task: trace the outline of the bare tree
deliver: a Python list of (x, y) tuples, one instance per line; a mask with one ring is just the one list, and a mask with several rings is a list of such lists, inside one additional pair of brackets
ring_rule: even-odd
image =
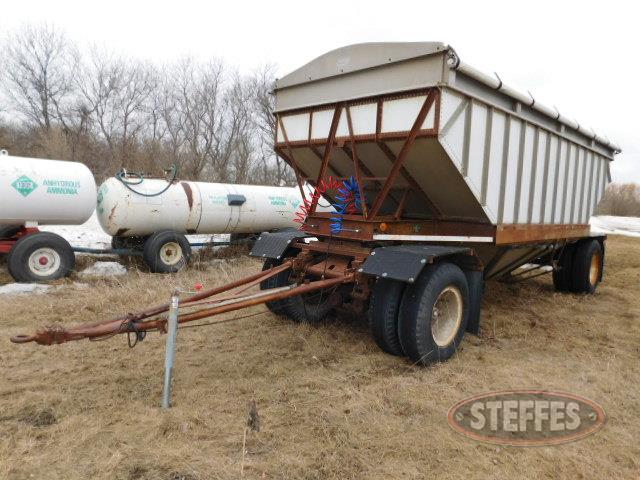
[(606, 188), (604, 196), (595, 211), (599, 215), (634, 216), (640, 216), (640, 185), (631, 183), (623, 184), (613, 183)]
[(276, 133), (276, 122), (273, 113), (275, 106), (274, 97), (272, 93), (275, 81), (275, 67), (271, 65), (266, 65), (254, 71), (251, 80), (251, 98), (256, 140), (258, 146), (261, 175), (260, 181), (264, 183), (272, 183), (276, 185), (293, 184), (294, 176), (290, 167), (278, 156), (274, 154), (273, 145)]
[(195, 179), (202, 178), (208, 165), (215, 166), (211, 164), (221, 136), (221, 129), (224, 116), (221, 104), (221, 95), (223, 72), (223, 66), (220, 62), (214, 61), (204, 66), (197, 65), (191, 58), (181, 60), (177, 65), (176, 78), (177, 96), (176, 100), (177, 110), (177, 118), (181, 125), (187, 159), (185, 167), (188, 174)]
[(83, 56), (63, 34), (52, 27), (44, 25), (36, 27), (27, 26), (8, 37), (4, 46), (0, 45), (0, 114), (19, 113), (0, 127), (0, 140), (18, 153), (84, 161), (100, 179), (122, 167), (156, 172), (169, 163), (178, 163), (183, 177), (193, 179), (263, 183), (277, 185), (292, 183), (293, 175), (288, 165), (273, 153), (273, 142), (276, 130), (271, 92), (275, 68), (267, 65), (247, 77), (227, 68), (217, 59), (204, 63), (186, 58), (162, 68), (116, 55), (104, 50), (92, 49)]
[(75, 79), (80, 92), (94, 121), (96, 134), (105, 141), (109, 151), (111, 168), (120, 168), (131, 160), (132, 151), (135, 147), (138, 136), (147, 124), (149, 109), (148, 101), (157, 85), (157, 76), (152, 66), (115, 57), (111, 54), (94, 50), (91, 56), (91, 63), (83, 69), (79, 69)]
[(2, 70), (2, 77), (4, 89), (14, 109), (33, 125), (49, 131), (57, 120), (64, 125), (73, 114), (70, 107), (73, 100), (73, 84), (70, 77), (77, 59), (73, 46), (68, 42), (64, 34), (58, 31), (53, 27), (45, 24), (40, 26), (26, 26), (14, 34), (9, 36), (2, 52), (4, 63)]

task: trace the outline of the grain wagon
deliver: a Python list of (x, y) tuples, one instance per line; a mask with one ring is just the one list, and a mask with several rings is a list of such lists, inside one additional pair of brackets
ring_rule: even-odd
[[(326, 53), (278, 81), (275, 87), (276, 151), (294, 170), (304, 199), (300, 229), (262, 234), (250, 254), (265, 259), (263, 271), (227, 286), (202, 293), (181, 303), (186, 309), (178, 321), (185, 322), (265, 302), (269, 309), (297, 321), (319, 321), (338, 306), (367, 313), (373, 336), (383, 350), (425, 364), (450, 358), (466, 331), (479, 331), (480, 305), (485, 281), (496, 278), (526, 278), (551, 269), (555, 287), (562, 292), (593, 293), (603, 275), (605, 237), (590, 234), (588, 221), (610, 180), (609, 165), (620, 147), (569, 118), (464, 63), (452, 47), (441, 43), (373, 43), (352, 45)], [(52, 343), (119, 332), (135, 332), (166, 328), (165, 305), (128, 317), (63, 331), (43, 331), (13, 340)], [(328, 201), (335, 205), (336, 213), (318, 211), (317, 204)], [(306, 182), (317, 188), (311, 196), (301, 188)], [(247, 288), (260, 283), (261, 292), (248, 294)], [(197, 307), (208, 296), (207, 308)]]

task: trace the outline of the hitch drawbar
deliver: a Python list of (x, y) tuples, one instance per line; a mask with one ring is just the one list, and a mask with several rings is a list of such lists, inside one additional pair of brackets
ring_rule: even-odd
[[(185, 312), (178, 316), (178, 325), (224, 313), (325, 289), (343, 283), (350, 283), (354, 281), (354, 273), (349, 271), (338, 277), (296, 284), (253, 292), (246, 292), (251, 288), (272, 277), (292, 268), (294, 260), (288, 260), (279, 265), (220, 287), (202, 292), (180, 302), (180, 312)], [(170, 304), (164, 304), (136, 313), (131, 313), (110, 320), (65, 328), (59, 325), (54, 325), (43, 328), (30, 335), (18, 335), (11, 338), (12, 343), (26, 343), (33, 342), (43, 345), (61, 344), (69, 341), (85, 339), (95, 339), (125, 333), (133, 333), (139, 336), (142, 332), (157, 331), (166, 333), (168, 320), (166, 314), (170, 308)]]

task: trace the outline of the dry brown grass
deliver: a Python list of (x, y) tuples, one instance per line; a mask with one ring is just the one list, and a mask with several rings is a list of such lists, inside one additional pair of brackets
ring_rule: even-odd
[[(173, 409), (159, 410), (165, 340), (154, 333), (132, 350), (121, 337), (98, 343), (78, 342), (52, 347), (10, 345), (7, 336), (32, 329), (45, 320), (72, 323), (118, 314), (166, 299), (173, 287), (189, 288), (198, 280), (210, 286), (259, 268), (257, 262), (244, 258), (201, 265), (174, 276), (149, 275), (133, 269), (125, 278), (91, 281), (88, 289), (72, 287), (72, 278), (63, 289), (42, 296), (0, 298), (4, 338), (0, 342), (0, 479), (180, 479), (239, 478), (243, 434), (249, 402), (255, 399), (261, 420), (261, 432), (248, 434), (244, 473), (247, 478), (536, 478), (637, 478), (640, 470), (640, 394), (640, 240), (610, 238), (606, 279), (596, 295), (588, 297), (554, 293), (548, 278), (512, 285), (490, 283), (484, 303), (481, 337), (467, 336), (460, 352), (448, 363), (422, 369), (377, 350), (362, 319), (333, 319), (319, 326), (295, 325), (269, 314), (211, 327), (179, 332)], [(581, 394), (601, 403), (609, 416), (605, 428), (589, 438), (562, 446), (526, 448), (488, 446), (462, 437), (447, 426), (447, 408), (463, 397), (495, 389), (529, 387), (560, 389)]]

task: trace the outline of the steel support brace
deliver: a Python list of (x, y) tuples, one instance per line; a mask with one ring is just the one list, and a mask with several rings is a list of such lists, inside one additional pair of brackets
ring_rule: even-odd
[(179, 299), (177, 291), (172, 294), (167, 324), (167, 333), (166, 348), (165, 363), (164, 384), (162, 400), (161, 407), (167, 409), (171, 407), (171, 397), (172, 379), (175, 351), (176, 338), (177, 340)]
[(374, 218), (378, 214), (381, 207), (390, 190), (395, 179), (403, 165), (404, 162), (426, 117), (436, 98), (436, 94), (433, 89), (427, 96), (409, 133), (390, 171), (386, 182), (377, 197), (369, 213), (368, 219)]

